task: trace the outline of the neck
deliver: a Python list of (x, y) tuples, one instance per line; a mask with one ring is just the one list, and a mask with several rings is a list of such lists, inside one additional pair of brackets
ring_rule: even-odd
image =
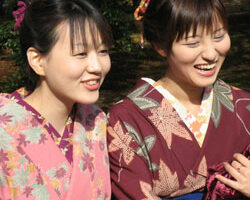
[(40, 85), (27, 97), (24, 100), (39, 112), (47, 121), (51, 123), (58, 132), (58, 133), (62, 135), (64, 131), (66, 122), (72, 109), (73, 105), (73, 103), (67, 103), (63, 102), (53, 94), (52, 95), (51, 90), (46, 89), (41, 85)]
[(191, 87), (186, 84), (181, 84), (183, 83), (178, 82), (167, 75), (161, 79), (159, 80), (159, 84), (163, 86), (166, 89), (187, 109), (192, 112), (197, 112), (201, 104), (204, 88), (201, 88)]

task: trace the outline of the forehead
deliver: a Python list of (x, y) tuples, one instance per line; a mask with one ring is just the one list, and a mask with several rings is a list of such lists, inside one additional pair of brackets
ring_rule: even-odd
[(205, 33), (207, 34), (212, 33), (217, 30), (221, 28), (227, 30), (227, 25), (225, 21), (218, 15), (217, 16), (215, 12), (214, 15), (209, 18), (205, 20), (199, 20), (201, 21), (194, 20), (188, 23), (176, 30), (176, 39), (177, 41), (184, 37), (188, 36), (189, 35), (194, 35), (194, 36), (198, 34)]
[(89, 23), (86, 19), (84, 26), (79, 24), (79, 22), (76, 22), (72, 25), (67, 21), (60, 23), (56, 29), (56, 33), (58, 38), (58, 42), (60, 42), (62, 46), (63, 45), (68, 46), (69, 44), (72, 51), (76, 48), (83, 47), (87, 48), (89, 46), (93, 46), (91, 45), (97, 46), (98, 44), (102, 42), (100, 34), (95, 25), (96, 24)]
[(197, 25), (195, 26), (197, 27), (191, 26), (190, 29), (189, 34), (190, 32), (194, 34), (194, 35), (198, 33), (212, 33), (219, 29), (224, 28), (222, 29), (226, 29), (226, 28), (223, 23), (224, 22), (222, 22), (218, 20), (213, 20), (211, 24), (201, 24), (201, 23)]

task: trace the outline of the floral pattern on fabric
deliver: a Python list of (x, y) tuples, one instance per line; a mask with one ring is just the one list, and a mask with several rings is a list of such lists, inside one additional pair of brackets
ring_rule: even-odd
[(193, 135), (201, 147), (205, 138), (208, 125), (211, 113), (212, 104), (213, 98), (213, 91), (212, 86), (205, 88), (201, 104), (198, 112), (196, 113), (192, 113), (187, 110), (169, 91), (161, 86), (158, 82), (154, 82), (152, 79), (144, 78), (143, 80), (147, 81), (150, 84), (163, 95), (166, 100), (171, 104), (181, 118), (185, 124), (193, 134)]
[(161, 160), (160, 161), (160, 168), (161, 170), (159, 172), (159, 180), (154, 181), (154, 193), (159, 195), (162, 196), (166, 196), (173, 193), (175, 191), (179, 189), (179, 183), (177, 173), (178, 172), (174, 171), (172, 172), (166, 164)]
[(18, 92), (25, 90), (20, 90), (12, 94), (1, 94), (0, 97), (0, 199), (28, 199), (47, 200), (51, 199), (56, 200), (63, 199), (67, 200), (84, 198), (89, 199), (110, 199), (110, 187), (109, 168), (106, 141), (106, 116), (96, 105), (77, 105), (76, 117), (72, 122), (74, 127), (72, 135), (72, 139), (67, 140), (73, 147), (72, 164), (68, 161), (62, 148), (60, 148), (50, 133), (53, 132), (53, 127), (35, 112), (29, 109), (21, 98), (24, 93), (18, 96)]
[(134, 150), (129, 147), (131, 140), (132, 142), (132, 137), (128, 134), (130, 133), (124, 133), (121, 126), (119, 120), (115, 126), (114, 127), (114, 131), (111, 127), (107, 127), (109, 132), (114, 138), (110, 144), (109, 145), (109, 151), (112, 152), (121, 149), (122, 152), (122, 156), (124, 160), (127, 165), (133, 160), (134, 156)]
[(149, 118), (154, 124), (163, 136), (167, 143), (169, 149), (171, 149), (172, 141), (172, 135), (176, 135), (183, 138), (187, 140), (192, 140), (191, 136), (190, 135), (185, 128), (181, 125), (180, 124), (180, 119), (176, 112), (174, 112), (172, 107), (170, 105), (166, 99), (163, 99), (161, 103), (161, 107), (152, 109), (150, 110), (152, 114)]
[(213, 100), (213, 107), (211, 115), (211, 117), (215, 125), (215, 127), (218, 127), (219, 124), (221, 119), (221, 107), (222, 105), (229, 110), (229, 111), (234, 112), (234, 108), (232, 92), (230, 87), (222, 81), (220, 80), (218, 81), (216, 81), (214, 85), (214, 95), (215, 93)]
[[(149, 199), (156, 200), (179, 196), (202, 190), (205, 186), (207, 171), (209, 167), (219, 162), (231, 160), (234, 153), (242, 151), (244, 147), (250, 143), (249, 126), (249, 112), (248, 108), (250, 100), (250, 95), (242, 90), (235, 90), (226, 84), (222, 87), (230, 88), (231, 92), (226, 95), (231, 101), (234, 107), (234, 112), (224, 106), (220, 106), (221, 112), (220, 122), (216, 126), (211, 113), (202, 147), (195, 138), (193, 134), (174, 107), (154, 85), (144, 80), (140, 80), (133, 91), (125, 98), (111, 108), (109, 115), (108, 141), (112, 184), (112, 191), (115, 199), (121, 199), (125, 200), (136, 199)], [(214, 97), (220, 90), (214, 88), (222, 83), (215, 83), (208, 93), (217, 90), (213, 94), (213, 99), (221, 99), (225, 94), (223, 89), (219, 97)], [(129, 162), (125, 162), (123, 155), (124, 149), (129, 150)], [(218, 100), (221, 105), (223, 105), (224, 100)], [(210, 112), (217, 106), (213, 104)]]
[(156, 107), (159, 107), (159, 103), (156, 101), (150, 98), (149, 98), (141, 95), (148, 89), (149, 85), (150, 84), (144, 84), (144, 85), (140, 87), (128, 95), (128, 96), (140, 109), (144, 110)]
[(188, 175), (184, 181), (185, 188), (177, 191), (171, 194), (171, 196), (178, 196), (189, 193), (191, 191), (197, 191), (197, 190), (202, 188), (205, 186), (207, 173), (207, 164), (205, 156), (204, 156), (201, 161), (198, 167), (198, 169), (197, 173), (192, 172), (190, 175)]

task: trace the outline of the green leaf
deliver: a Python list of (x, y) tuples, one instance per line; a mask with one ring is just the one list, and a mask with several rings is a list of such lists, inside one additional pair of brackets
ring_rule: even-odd
[(145, 110), (153, 108), (158, 107), (160, 106), (158, 102), (150, 98), (146, 97), (142, 97), (141, 95), (148, 89), (149, 85), (147, 82), (146, 84), (145, 84), (138, 88), (134, 91), (128, 95), (128, 99), (129, 97), (140, 109)]
[(6, 130), (5, 130), (1, 128), (0, 129), (0, 150), (4, 150), (13, 151), (13, 149), (11, 145), (11, 143), (15, 140), (12, 137), (7, 134), (6, 135)]
[(127, 96), (132, 100), (136, 98), (142, 94), (148, 89), (149, 85), (150, 84), (145, 84), (135, 90), (131, 93)]
[(6, 184), (7, 183), (6, 178), (4, 173), (0, 173), (0, 186), (2, 186)]
[(15, 181), (14, 185), (16, 186), (14, 187), (20, 186), (21, 189), (23, 189), (24, 185), (28, 184), (28, 178), (29, 174), (28, 170), (25, 170), (22, 164), (20, 171), (19, 169), (14, 169), (15, 175), (14, 177), (13, 175), (13, 180)]
[(45, 185), (37, 184), (33, 184), (33, 187), (32, 194), (35, 198), (37, 200), (49, 200), (50, 196), (49, 192)]
[(218, 127), (221, 117), (221, 106), (219, 100), (216, 98), (213, 99), (213, 104), (212, 104), (213, 106), (211, 114), (211, 117), (213, 121), (216, 128)]
[(151, 171), (156, 171), (160, 170), (160, 165), (159, 167), (156, 163), (152, 163), (152, 166)]
[(43, 131), (41, 130), (43, 129), (39, 128), (30, 127), (29, 130), (23, 131), (23, 133), (26, 137), (26, 141), (27, 141), (31, 142), (31, 144), (33, 143), (37, 143), (38, 145), (40, 138), (41, 140), (41, 135)]
[(234, 105), (231, 99), (229, 98), (232, 96), (232, 92), (230, 86), (229, 86), (222, 81), (218, 80), (217, 80), (214, 85), (214, 90), (213, 105), (211, 115), (211, 117), (213, 121), (216, 128), (217, 128), (220, 122), (221, 118), (221, 106), (223, 106), (229, 110), (230, 112), (234, 112)]
[(144, 138), (145, 144), (148, 152), (150, 152), (154, 146), (156, 141), (156, 139), (155, 135), (150, 135), (152, 136), (148, 136)]
[(53, 179), (54, 178), (56, 173), (56, 169), (54, 168), (52, 168), (52, 169), (46, 172), (46, 174), (51, 178), (49, 179)]
[(139, 145), (143, 144), (142, 143), (142, 140), (140, 136), (137, 132), (133, 127), (133, 126), (125, 122), (123, 122), (124, 125), (128, 131), (128, 132)]
[(247, 108), (246, 109), (250, 112), (250, 105), (249, 105), (245, 107)]

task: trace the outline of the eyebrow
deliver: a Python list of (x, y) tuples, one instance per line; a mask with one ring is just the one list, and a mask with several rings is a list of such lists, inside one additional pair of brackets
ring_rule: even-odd
[[(194, 35), (190, 35), (184, 38), (186, 40), (189, 38), (197, 37), (201, 37), (201, 35), (196, 35), (198, 34)], [(217, 28), (214, 32), (213, 30), (213, 34), (214, 34), (224, 29), (224, 27), (219, 27), (221, 28)]]
[(224, 27), (219, 27), (221, 28), (217, 28), (213, 33), (215, 33), (220, 31), (224, 29)]
[[(94, 45), (92, 44), (93, 45), (81, 43), (77, 43), (72, 46), (76, 47), (80, 46), (78, 47), (84, 47), (85, 48), (86, 47), (88, 49)], [(98, 44), (97, 47), (98, 48), (102, 47), (100, 46), (105, 46), (103, 42), (102, 42)]]

